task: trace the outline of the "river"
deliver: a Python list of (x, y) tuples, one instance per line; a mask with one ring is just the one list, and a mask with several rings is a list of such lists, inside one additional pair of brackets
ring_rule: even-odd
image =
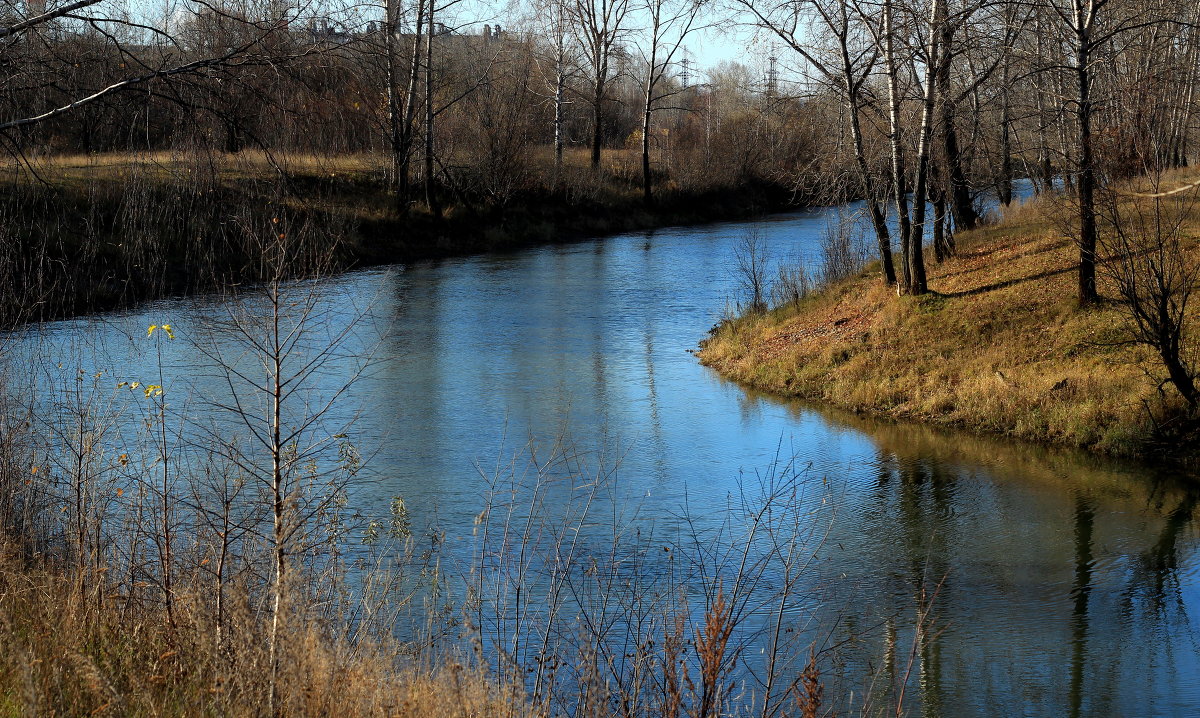
[[(872, 420), (758, 394), (723, 380), (690, 354), (737, 293), (733, 248), (751, 225), (759, 231), (774, 262), (799, 257), (815, 264), (827, 209), (779, 214), (760, 221), (666, 229), (505, 253), (351, 272), (314, 283), (316, 316), (328, 327), (354, 327), (340, 353), (311, 378), (320, 390), (339, 385), (370, 355), (372, 361), (338, 401), (331, 422), (353, 424), (353, 439), (370, 461), (350, 496), (352, 506), (371, 513), (401, 495), (418, 525), (435, 522), (452, 538), (474, 533), (489, 477), (528, 441), (545, 447), (561, 436), (580, 456), (580, 464), (611, 476), (610, 509), (624, 522), (674, 536), (694, 524), (717, 526), (752, 485), (759, 485), (790, 460), (823, 506), (803, 584), (822, 600), (804, 613), (836, 634), (868, 636), (841, 660), (839, 685), (848, 690), (869, 681), (890, 646), (902, 665), (914, 653), (907, 707), (916, 714), (953, 716), (1200, 715), (1200, 545), (1195, 519), (1198, 491), (1169, 469), (1102, 459), (1084, 454)], [(192, 417), (205, 414), (220, 381), (190, 337), (209, 336), (228, 308), (214, 296), (153, 302), (130, 311), (49, 323), (23, 332), (9, 355), (21, 357), (42, 386), (68, 386), (81, 369), (102, 395), (119, 380), (163, 384), (177, 407), (190, 400)], [(914, 652), (904, 644), (924, 588), (934, 627)], [(147, 343), (147, 325), (170, 323), (178, 341)], [(134, 428), (105, 435), (113, 451), (128, 451)]]

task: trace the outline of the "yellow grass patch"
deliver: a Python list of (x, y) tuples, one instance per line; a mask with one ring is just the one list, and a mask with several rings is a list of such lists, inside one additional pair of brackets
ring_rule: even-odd
[[(849, 279), (797, 304), (726, 322), (703, 344), (699, 359), (729, 378), (771, 392), (814, 399), (848, 409), (961, 426), (1033, 440), (1082, 446), (1113, 453), (1135, 454), (1142, 450), (1152, 427), (1149, 408), (1159, 411), (1176, 399), (1169, 387), (1160, 395), (1156, 382), (1164, 374), (1144, 349), (1116, 344), (1124, 335), (1122, 310), (1112, 302), (1081, 310), (1075, 303), (1078, 250), (1057, 223), (1065, 208), (1049, 198), (1008, 209), (1001, 223), (959, 236), (960, 255), (942, 264), (929, 264), (930, 296), (898, 297), (874, 275)], [(1101, 293), (1110, 298), (1115, 294), (1101, 271)], [(1200, 217), (1191, 217), (1188, 230), (1200, 229)], [(1192, 259), (1200, 261), (1193, 243)]]

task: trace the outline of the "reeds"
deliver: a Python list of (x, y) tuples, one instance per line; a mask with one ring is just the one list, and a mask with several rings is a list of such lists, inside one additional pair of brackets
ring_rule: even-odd
[[(10, 468), (29, 477), (0, 501), (9, 514), (33, 519), (16, 525), (45, 528), (24, 535), (7, 532), (0, 555), (0, 631), (10, 648), (0, 660), (0, 692), (17, 713), (156, 715), (460, 715), (783, 716), (803, 713), (794, 697), (823, 691), (813, 630), (791, 630), (789, 615), (813, 596), (801, 578), (828, 525), (812, 513), (825, 493), (801, 469), (785, 462), (743, 488), (725, 519), (714, 523), (687, 515), (671, 532), (657, 532), (634, 511), (624, 514), (616, 467), (592, 466), (563, 440), (544, 449), (532, 442), (490, 473), (487, 501), (472, 536), (445, 536), (445, 527), (414, 525), (402, 500), (393, 501), (389, 517), (355, 524), (318, 493), (337, 481), (306, 485), (305, 504), (303, 539), (291, 543), (286, 591), (278, 584), (269, 493), (258, 490), (238, 455), (216, 452), (205, 461), (169, 459), (186, 432), (162, 431), (171, 403), (151, 404), (143, 423), (166, 443), (135, 456), (107, 454), (86, 422), (113, 425), (114, 417), (87, 412), (82, 430), (62, 438), (72, 459), (31, 472), (27, 457), (51, 450), (35, 434), (23, 434), (25, 453), (6, 453)], [(413, 532), (434, 537), (427, 550), (417, 550)], [(750, 646), (766, 647), (749, 660)]]

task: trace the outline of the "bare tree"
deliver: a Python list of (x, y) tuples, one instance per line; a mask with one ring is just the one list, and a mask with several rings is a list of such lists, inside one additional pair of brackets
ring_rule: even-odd
[[(940, 193), (948, 203), (956, 230), (972, 230), (978, 225), (979, 217), (974, 205), (957, 119), (959, 106), (977, 93), (980, 87), (990, 79), (999, 66), (1006, 68), (1012, 53), (1011, 49), (1022, 26), (1015, 21), (1016, 6), (1008, 4), (1001, 5), (999, 22), (987, 17), (979, 18), (979, 11), (988, 5), (977, 0), (969, 0), (952, 12), (943, 7), (945, 17), (937, 29), (939, 53), (936, 62), (935, 93), (937, 112), (935, 127), (941, 141), (944, 192)], [(1004, 78), (998, 90), (1000, 106), (999, 123), (1001, 165), (1000, 174), (1005, 177), (1011, 175), (1011, 168), (1004, 165), (1011, 152), (1007, 149), (1009, 121), (1006, 117), (1008, 102), (1008, 81)], [(1011, 187), (1001, 179), (1001, 201), (1006, 205), (1011, 198)], [(979, 121), (979, 112), (974, 112), (971, 118), (974, 123)], [(956, 76), (961, 76), (960, 83), (954, 84)], [(1007, 186), (1008, 199), (1004, 198)]]
[[(1147, 347), (1156, 353), (1167, 376), (1159, 385), (1173, 384), (1193, 415), (1200, 409), (1200, 389), (1196, 386), (1200, 371), (1200, 356), (1194, 343), (1190, 300), (1200, 281), (1200, 262), (1190, 255), (1184, 243), (1184, 226), (1194, 209), (1195, 199), (1190, 193), (1166, 194), (1155, 191), (1148, 197), (1123, 197), (1110, 190), (1101, 192), (1101, 216), (1105, 230), (1101, 243), (1110, 257), (1101, 267), (1116, 289), (1125, 322), (1127, 343)], [(1151, 180), (1157, 191), (1158, 179)]]
[(1078, 301), (1085, 306), (1099, 300), (1096, 281), (1098, 229), (1096, 198), (1101, 176), (1097, 165), (1096, 140), (1093, 126), (1097, 115), (1094, 93), (1102, 50), (1119, 37), (1143, 28), (1177, 26), (1170, 9), (1157, 5), (1146, 7), (1123, 3), (1118, 0), (1052, 0), (1048, 5), (1051, 16), (1059, 18), (1064, 35), (1065, 58), (1050, 58), (1051, 66), (1063, 67), (1070, 73), (1074, 92), (1072, 99), (1075, 137), (1074, 180), (1078, 225), (1076, 238), (1079, 248), (1078, 283)]
[(768, 258), (768, 251), (765, 238), (759, 229), (752, 227), (743, 233), (734, 249), (734, 258), (736, 266), (736, 275), (749, 311), (755, 313), (765, 311), (767, 307), (766, 299), (769, 293)]
[(566, 112), (569, 101), (567, 95), (569, 84), (576, 73), (572, 60), (570, 42), (572, 34), (571, 26), (573, 14), (569, 12), (568, 4), (573, 0), (543, 0), (541, 7), (544, 13), (545, 31), (549, 36), (551, 73), (547, 83), (553, 104), (553, 136), (555, 185), (561, 176), (566, 135)]
[[(116, 11), (106, 12), (101, 4), (106, 0), (77, 0), (77, 1), (0, 28), (0, 38), (17, 38), (62, 32), (65, 23), (95, 29), (121, 59), (122, 75), (95, 87), (80, 90), (58, 103), (34, 109), (21, 107), (0, 122), (0, 133), (5, 133), (12, 147), (21, 147), (15, 132), (64, 115), (75, 113), (88, 106), (132, 89), (167, 80), (210, 77), (222, 69), (276, 63), (316, 52), (316, 47), (281, 48), (289, 20), (297, 11), (288, 8), (268, 10), (267, 19), (255, 20), (242, 10), (197, 1), (184, 8), (195, 19), (237, 25), (240, 30), (231, 44), (210, 48), (201, 45), (196, 56), (189, 53), (187, 22), (157, 27), (144, 20)], [(8, 45), (1, 53), (21, 52), (23, 45)], [(56, 38), (46, 38), (43, 44), (53, 48), (61, 44)], [(54, 86), (55, 78), (45, 78), (46, 87)]]
[(1074, 53), (1072, 65), (1076, 85), (1075, 116), (1077, 127), (1077, 144), (1076, 183), (1079, 218), (1078, 240), (1080, 252), (1078, 275), (1078, 299), (1084, 305), (1098, 300), (1096, 284), (1096, 250), (1098, 237), (1095, 205), (1096, 175), (1092, 131), (1093, 107), (1091, 95), (1094, 52), (1101, 38), (1095, 37), (1099, 14), (1111, 0), (1070, 0), (1069, 10), (1065, 12), (1054, 6), (1055, 10), (1066, 23), (1071, 33)]
[(573, 30), (582, 49), (590, 86), (587, 98), (592, 108), (593, 121), (591, 151), (591, 167), (597, 171), (600, 166), (604, 127), (604, 110), (609, 84), (612, 79), (614, 52), (628, 31), (626, 24), (630, 11), (630, 0), (572, 0), (569, 10), (571, 14)]
[[(879, 200), (881, 194), (866, 154), (862, 116), (868, 101), (867, 82), (877, 69), (881, 50), (866, 27), (867, 16), (855, 10), (851, 3), (841, 0), (782, 3), (762, 3), (757, 0), (738, 0), (739, 6), (749, 12), (758, 24), (779, 38), (809, 66), (825, 84), (840, 92), (848, 114), (856, 166), (868, 215), (875, 233), (883, 280), (887, 284), (896, 284), (890, 233)], [(818, 48), (810, 44), (805, 29), (812, 29), (816, 35), (832, 36), (836, 41), (828, 59), (818, 55)]]
[(704, 5), (702, 0), (643, 0), (643, 9), (648, 19), (648, 26), (642, 52), (646, 74), (643, 86), (643, 112), (641, 132), (641, 155), (643, 199), (646, 204), (652, 203), (651, 144), (653, 114), (659, 109), (659, 102), (679, 92), (676, 88), (663, 89), (662, 84), (684, 42), (690, 33), (697, 28), (696, 24)]
[[(920, 88), (922, 103), (916, 160), (916, 176), (911, 215), (909, 209), (906, 150), (902, 134), (901, 107), (903, 98), (901, 85), (905, 59), (900, 54), (904, 39), (897, 24), (897, 9), (893, 0), (884, 0), (882, 7), (882, 35), (879, 39), (883, 52), (888, 92), (889, 141), (891, 146), (892, 192), (898, 219), (901, 244), (901, 276), (898, 288), (901, 294), (919, 295), (928, 292), (923, 253), (924, 228), (928, 187), (929, 154), (935, 95), (936, 69), (940, 47), (940, 24), (945, 21), (943, 0), (931, 0), (924, 52), (924, 79)], [(916, 64), (914, 51), (909, 59)]]
[[(413, 32), (409, 49), (402, 46), (403, 9), (399, 0), (384, 0), (385, 18), (383, 28), (388, 106), (388, 140), (391, 158), (391, 170), (397, 208), (402, 214), (408, 210), (410, 163), (415, 132), (415, 111), (417, 106), (420, 59), (424, 25), (421, 21), (426, 12), (427, 0), (416, 0), (413, 6)], [(401, 64), (401, 54), (407, 50), (407, 65)]]
[(435, 185), (434, 124), (435, 115), (434, 104), (434, 50), (436, 25), (435, 18), (436, 0), (428, 0), (429, 4), (425, 17), (427, 22), (427, 37), (425, 46), (424, 93), (425, 130), (424, 137), (424, 183), (426, 203), (432, 215), (438, 219), (442, 219), (443, 211)]
[[(328, 268), (330, 251), (303, 226), (293, 227), (278, 219), (266, 227), (245, 226), (245, 239), (254, 246), (263, 285), (228, 300), (228, 318), (213, 323), (195, 345), (228, 392), (210, 399), (220, 420), (209, 429), (226, 462), (255, 485), (263, 503), (267, 527), (252, 527), (269, 547), (271, 574), (269, 598), (270, 710), (273, 715), (282, 715), (280, 676), (284, 645), (293, 611), (303, 606), (296, 592), (303, 586), (300, 561), (318, 546), (327, 545), (315, 520), (334, 509), (357, 466), (347, 472), (341, 461), (328, 457), (348, 431), (351, 419), (332, 420), (330, 413), (365, 367), (370, 357), (348, 353), (347, 345), (356, 335), (358, 321), (335, 318), (322, 309), (319, 282), (291, 280), (296, 274), (318, 275)], [(329, 387), (319, 380), (337, 364), (338, 382)], [(235, 427), (242, 435), (240, 439), (229, 438)]]

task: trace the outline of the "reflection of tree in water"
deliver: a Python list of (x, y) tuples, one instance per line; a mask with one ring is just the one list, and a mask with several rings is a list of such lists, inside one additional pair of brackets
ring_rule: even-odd
[[(1165, 481), (1156, 477), (1147, 502), (1147, 516), (1162, 516), (1161, 528), (1142, 552), (1129, 555), (1129, 569), (1125, 574), (1125, 587), (1120, 596), (1118, 624), (1125, 640), (1112, 636), (1102, 641), (1092, 640), (1091, 601), (1095, 578), (1094, 535), (1096, 512), (1091, 500), (1081, 494), (1076, 497), (1073, 515), (1075, 572), (1072, 587), (1070, 682), (1068, 694), (1069, 715), (1074, 717), (1106, 711), (1097, 705), (1115, 699), (1112, 681), (1094, 680), (1087, 686), (1089, 660), (1099, 657), (1088, 651), (1089, 641), (1108, 654), (1119, 655), (1127, 661), (1142, 663), (1149, 657), (1134, 657), (1138, 649), (1149, 651), (1173, 651), (1172, 635), (1179, 620), (1188, 631), (1186, 605), (1178, 571), (1180, 543), (1193, 523), (1200, 496), (1195, 487), (1182, 487), (1175, 481)], [(1127, 669), (1117, 662), (1114, 682)], [(1138, 644), (1127, 644), (1134, 651), (1122, 650), (1119, 644), (1136, 639)], [(1148, 622), (1139, 628), (1132, 624), (1140, 618)], [(1093, 704), (1085, 710), (1085, 699)]]
[[(647, 312), (644, 316), (642, 332), (643, 348), (647, 395), (649, 404), (649, 417), (654, 471), (656, 480), (663, 482), (669, 481), (671, 467), (668, 460), (667, 449), (659, 403), (659, 394), (656, 381), (655, 335), (656, 319), (653, 313)], [(650, 230), (645, 234), (644, 257), (648, 262), (655, 230)], [(651, 271), (647, 265), (647, 272)]]
[(1182, 496), (1172, 495), (1163, 481), (1157, 481), (1150, 495), (1151, 510), (1158, 512), (1170, 507), (1165, 513), (1165, 520), (1155, 542), (1135, 559), (1124, 596), (1124, 615), (1131, 615), (1135, 605), (1144, 600), (1153, 614), (1161, 616), (1172, 606), (1177, 607), (1185, 619), (1184, 600), (1178, 576), (1179, 560), (1179, 540), (1192, 524), (1197, 505), (1200, 501), (1200, 491), (1188, 488)]
[(1131, 556), (1121, 596), (1119, 622), (1127, 635), (1139, 638), (1125, 653), (1126, 661), (1143, 665), (1156, 664), (1164, 668), (1173, 666), (1184, 671), (1181, 679), (1187, 683), (1194, 682), (1194, 675), (1189, 674), (1186, 643), (1192, 645), (1192, 661), (1200, 651), (1197, 646), (1198, 638), (1190, 619), (1181, 568), (1181, 550), (1193, 545), (1188, 539), (1194, 527), (1200, 492), (1195, 486), (1180, 486), (1178, 482), (1155, 478), (1147, 504), (1148, 514), (1162, 517), (1156, 533), (1141, 552)]
[[(911, 596), (911, 603), (904, 610), (912, 610), (912, 623), (917, 635), (911, 679), (918, 679), (922, 714), (928, 716), (943, 715), (942, 657), (938, 630), (923, 618), (936, 610), (934, 594), (950, 590), (950, 551), (956, 539), (952, 518), (957, 476), (938, 462), (907, 456), (891, 456), (881, 451), (878, 463), (880, 469), (876, 486), (877, 497), (882, 505), (894, 505), (904, 568), (892, 577), (899, 583), (894, 594)], [(886, 639), (889, 654), (886, 668), (893, 685), (905, 678), (912, 646), (898, 645), (893, 624), (890, 618)]]
[(1069, 696), (1070, 717), (1075, 718), (1081, 714), (1089, 622), (1088, 612), (1090, 595), (1092, 588), (1092, 572), (1094, 561), (1092, 548), (1095, 513), (1089, 501), (1082, 495), (1077, 495), (1073, 513), (1074, 535), (1074, 558), (1075, 570), (1071, 593), (1073, 601), (1071, 624), (1071, 662)]
[(859, 623), (885, 644), (868, 661), (884, 659), (875, 688), (881, 694), (904, 675), (922, 578), (930, 588), (945, 579), (933, 613), (962, 619), (939, 638), (935, 630), (919, 648), (910, 679), (909, 712), (928, 715), (1003, 715), (1019, 699), (1026, 709), (1049, 715), (1187, 715), (1198, 694), (1195, 671), (1200, 655), (1200, 632), (1193, 632), (1188, 611), (1196, 612), (1195, 584), (1188, 571), (1195, 567), (1200, 490), (1187, 476), (1141, 464), (1106, 461), (1089, 455), (838, 414), (838, 421), (868, 433), (875, 442), (874, 459), (860, 476), (865, 525), (854, 529), (872, 543), (873, 590), (880, 586), (878, 624)]

